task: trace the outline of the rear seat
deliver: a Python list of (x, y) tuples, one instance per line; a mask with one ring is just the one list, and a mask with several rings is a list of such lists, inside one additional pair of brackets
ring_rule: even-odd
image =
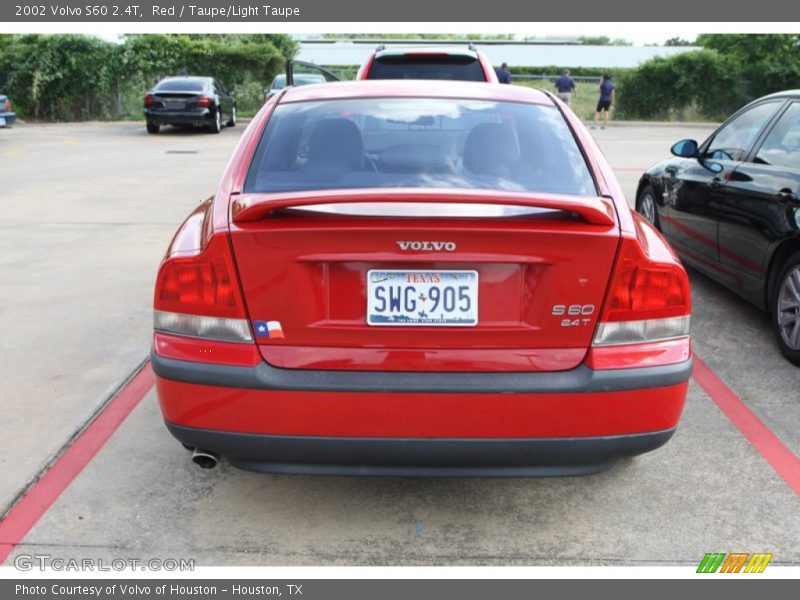
[(443, 147), (435, 145), (424, 145), (405, 144), (388, 147), (379, 153), (378, 166), (379, 171), (390, 173), (430, 173), (453, 174), (456, 169), (454, 158)]

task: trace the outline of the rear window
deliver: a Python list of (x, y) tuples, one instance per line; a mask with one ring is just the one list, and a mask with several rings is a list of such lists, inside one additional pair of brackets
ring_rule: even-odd
[(519, 192), (545, 192), (578, 195), (596, 195), (596, 189), (585, 161), (569, 128), (556, 107), (530, 104), (449, 99), (401, 98), (372, 98), (366, 99), (292, 103), (278, 106), (267, 124), (252, 162), (245, 184), (245, 193), (263, 193), (339, 189), (404, 187), (486, 189)]
[(159, 91), (163, 90), (170, 91), (202, 91), (207, 87), (207, 82), (203, 80), (193, 79), (165, 79), (158, 83), (154, 91)]
[(275, 90), (279, 90), (284, 88), (286, 84), (286, 75), (280, 75), (275, 77), (271, 85), (271, 89)]
[(465, 55), (427, 54), (405, 54), (403, 55), (388, 55), (375, 58), (367, 74), (367, 79), (429, 79), (475, 81), (486, 81), (486, 77), (480, 63), (476, 57)]

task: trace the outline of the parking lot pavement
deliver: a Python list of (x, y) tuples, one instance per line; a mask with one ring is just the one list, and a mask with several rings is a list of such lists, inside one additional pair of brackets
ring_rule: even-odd
[(103, 450), (19, 546), (16, 554), (48, 554), (59, 557), (125, 558), (189, 558), (200, 564), (225, 565), (339, 564), (358, 565), (437, 564), (697, 564), (707, 551), (773, 551), (775, 564), (800, 564), (797, 496), (771, 469), (698, 387), (692, 384), (682, 425), (672, 441), (654, 453), (619, 463), (610, 471), (591, 477), (548, 479), (414, 479), (278, 476), (242, 472), (223, 462), (216, 470), (201, 470), (190, 462), (190, 455), (163, 429), (154, 393), (147, 396)]
[(0, 438), (0, 514), (146, 355), (151, 331), (151, 294), (158, 262), (175, 230), (192, 206), (211, 194), (242, 128), (225, 130), (219, 135), (171, 131), (148, 137), (142, 124), (126, 123), (18, 126), (2, 131), (0, 138), (3, 208), (0, 212), (0, 283), (1, 379), (0, 412), (3, 416), (3, 434)]
[[(200, 470), (162, 425), (154, 393), (150, 392), (15, 550), (16, 554), (45, 553), (61, 558), (194, 558), (198, 564), (696, 564), (707, 551), (761, 551), (774, 553), (773, 564), (800, 564), (798, 496), (699, 385), (692, 381), (683, 420), (673, 440), (654, 453), (621, 462), (605, 473), (589, 477), (546, 479), (376, 479), (275, 476), (238, 471), (223, 461), (216, 470)], [(26, 226), (38, 229), (29, 235), (7, 213), (1, 218), (4, 278), (0, 290), (15, 303), (0, 314), (0, 325), (13, 331), (3, 343), (12, 343), (2, 376), (13, 382), (12, 397), (0, 399), (2, 411), (14, 410), (8, 438), (0, 440), (0, 489), (33, 479), (43, 461), (68, 439), (72, 431), (146, 355), (150, 322), (150, 292), (157, 261), (177, 223), (213, 187), (237, 134), (231, 130), (218, 137), (182, 134), (148, 139), (131, 124), (54, 127), (51, 134), (81, 138), (100, 164), (104, 183), (81, 185), (98, 171), (86, 157), (71, 157), (59, 176), (35, 181), (41, 161), (19, 154), (23, 182), (14, 182), (17, 197), (44, 198), (44, 211), (25, 204)], [(800, 452), (800, 370), (783, 361), (772, 340), (767, 317), (701, 275), (691, 272), (694, 308), (693, 334), (696, 353), (794, 454)], [(664, 127), (618, 127), (594, 133), (618, 173), (631, 202), (639, 168), (667, 155), (670, 144), (683, 137), (704, 138), (703, 130)], [(95, 206), (112, 222), (130, 225), (105, 226), (91, 219)], [(131, 159), (157, 176), (132, 176)], [(19, 141), (32, 134), (19, 127), (18, 145), (36, 150), (36, 143)], [(199, 149), (198, 155), (165, 155), (171, 149)], [(44, 224), (53, 210), (66, 225)], [(72, 208), (61, 206), (58, 190), (65, 189)], [(113, 189), (117, 212), (102, 199)], [(71, 189), (60, 181), (77, 170)]]
[(701, 274), (690, 271), (693, 297), (692, 333), (694, 350), (795, 454), (800, 454), (800, 368), (795, 367), (783, 358), (774, 340), (769, 315), (730, 293), (727, 289)]

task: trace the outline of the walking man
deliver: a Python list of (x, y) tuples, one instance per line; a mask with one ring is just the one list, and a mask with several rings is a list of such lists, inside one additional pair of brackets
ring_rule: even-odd
[(498, 81), (502, 84), (511, 84), (511, 74), (509, 70), (506, 62), (503, 62), (500, 68), (497, 72)]
[(555, 87), (557, 95), (567, 106), (571, 106), (571, 101), (573, 94), (577, 99), (577, 90), (575, 82), (570, 75), (570, 69), (564, 69), (562, 75), (556, 80)]
[(610, 109), (615, 105), (615, 87), (610, 74), (607, 73), (602, 76), (602, 81), (599, 87), (600, 94), (595, 113), (592, 128), (596, 129), (598, 124), (600, 113), (603, 112), (603, 125), (600, 127), (604, 130), (608, 123)]

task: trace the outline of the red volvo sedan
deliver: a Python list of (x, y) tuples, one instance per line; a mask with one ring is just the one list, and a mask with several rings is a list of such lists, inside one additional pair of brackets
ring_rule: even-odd
[(244, 133), (215, 194), (196, 209), (178, 230), (160, 267), (155, 288), (153, 363), (161, 407), (168, 428), (203, 467), (214, 466), (221, 455), (240, 468), (280, 473), (507, 476), (583, 474), (605, 469), (619, 457), (643, 453), (664, 444), (675, 430), (683, 408), (692, 361), (689, 336), (690, 288), (684, 268), (659, 233), (629, 208), (607, 162), (583, 125), (550, 94), (523, 87), (430, 81), (359, 81), (288, 88), (269, 100)]

